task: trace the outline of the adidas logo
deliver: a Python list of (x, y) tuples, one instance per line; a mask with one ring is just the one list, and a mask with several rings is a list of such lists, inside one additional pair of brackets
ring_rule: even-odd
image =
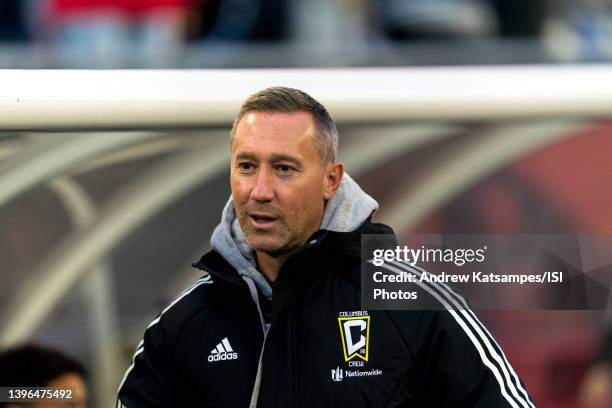
[(238, 359), (238, 353), (233, 350), (226, 336), (211, 352), (208, 358), (208, 362), (213, 362), (227, 360), (233, 360)]

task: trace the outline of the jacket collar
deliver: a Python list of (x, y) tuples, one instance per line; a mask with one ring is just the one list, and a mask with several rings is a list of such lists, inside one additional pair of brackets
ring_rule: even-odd
[[(257, 269), (255, 259), (236, 218), (232, 197), (230, 197), (223, 211), (221, 222), (215, 229), (211, 238), (211, 246), (217, 252), (240, 274), (254, 281), (263, 295), (269, 298), (272, 294), (271, 285)], [(345, 173), (337, 192), (326, 204), (322, 222), (321, 230), (348, 233), (356, 230), (378, 209), (378, 204), (372, 197), (365, 193), (349, 175)], [(304, 247), (309, 247), (310, 238)], [(304, 248), (299, 248), (294, 253), (298, 253)]]
[[(292, 285), (311, 278), (322, 273), (341, 272), (346, 272), (346, 265), (361, 261), (361, 239), (364, 234), (394, 234), (393, 230), (386, 225), (373, 223), (368, 219), (359, 226), (356, 230), (347, 232), (330, 231), (323, 229), (317, 231), (307, 240), (306, 244), (298, 248), (290, 255), (282, 269), (291, 269), (291, 265), (296, 261), (302, 266), (310, 265), (313, 272), (305, 275), (310, 276), (300, 276), (290, 273), (279, 274), (279, 278), (274, 285)], [(198, 262), (192, 264), (192, 266), (208, 272), (214, 276), (233, 283), (247, 287), (236, 268), (223, 256), (217, 251), (213, 249), (202, 257)], [(358, 274), (354, 276), (350, 276), (351, 280), (359, 280)]]

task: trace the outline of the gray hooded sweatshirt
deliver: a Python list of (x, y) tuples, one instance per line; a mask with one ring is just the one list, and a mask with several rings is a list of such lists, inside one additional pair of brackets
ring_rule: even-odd
[[(256, 268), (256, 263), (253, 252), (246, 241), (245, 237), (236, 217), (231, 195), (223, 211), (221, 223), (215, 229), (211, 238), (212, 248), (222, 255), (242, 276), (254, 281), (263, 295), (269, 299), (272, 295), (272, 289), (269, 283), (265, 278)], [(337, 192), (326, 204), (320, 229), (338, 232), (350, 232), (358, 228), (372, 213), (378, 209), (378, 203), (370, 196), (362, 190), (359, 186), (349, 175), (345, 173)]]

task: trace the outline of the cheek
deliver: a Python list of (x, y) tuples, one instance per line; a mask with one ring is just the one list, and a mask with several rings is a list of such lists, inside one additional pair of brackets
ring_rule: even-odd
[(307, 219), (315, 219), (322, 215), (324, 207), (324, 203), (322, 186), (318, 184), (313, 184), (303, 189), (293, 200), (297, 212), (302, 220)]
[(231, 177), (230, 182), (230, 186), (233, 199), (236, 204), (244, 203), (246, 196), (248, 199), (248, 188), (244, 182), (239, 179), (235, 177)]

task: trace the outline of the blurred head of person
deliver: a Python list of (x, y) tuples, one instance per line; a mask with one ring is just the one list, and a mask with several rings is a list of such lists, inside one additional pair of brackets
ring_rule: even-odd
[(26, 345), (5, 351), (0, 353), (0, 387), (28, 388), (37, 387), (48, 387), (56, 389), (71, 389), (73, 399), (64, 401), (32, 402), (21, 403), (0, 402), (0, 408), (86, 408), (87, 390), (85, 383), (86, 371), (79, 362), (58, 351), (49, 349), (34, 345)]

